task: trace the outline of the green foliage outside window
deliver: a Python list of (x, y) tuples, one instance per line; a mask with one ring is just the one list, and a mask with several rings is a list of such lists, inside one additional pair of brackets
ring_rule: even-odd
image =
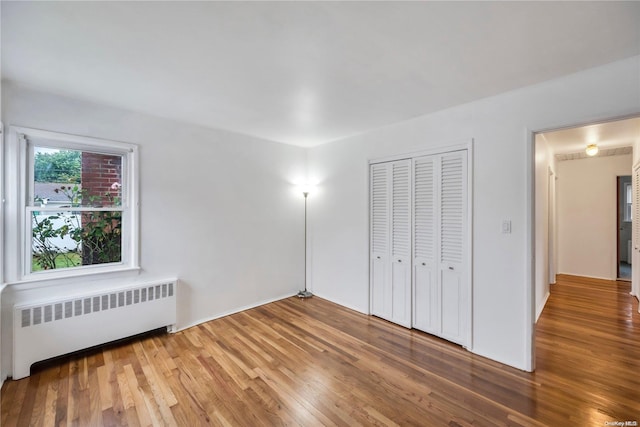
[(44, 152), (36, 152), (34, 159), (34, 180), (37, 182), (60, 182), (79, 183), (81, 179), (81, 152), (73, 150), (61, 150), (52, 153)]
[[(32, 246), (33, 250), (32, 271), (44, 270), (116, 262), (121, 262), (121, 247), (122, 211), (89, 211), (75, 212), (71, 211), (55, 212), (44, 216), (39, 212), (34, 211), (32, 215)], [(68, 187), (63, 186), (55, 191), (65, 195), (73, 207), (84, 206), (91, 206), (97, 196), (87, 196), (86, 192), (76, 185)], [(106, 193), (102, 200), (108, 200), (111, 206), (117, 206), (121, 204), (119, 198)], [(63, 247), (56, 243), (68, 236), (74, 244), (73, 248)], [(111, 188), (119, 189), (119, 185)]]

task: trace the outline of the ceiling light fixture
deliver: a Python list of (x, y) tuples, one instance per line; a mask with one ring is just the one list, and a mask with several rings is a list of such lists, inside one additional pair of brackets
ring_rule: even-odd
[(599, 150), (597, 145), (595, 144), (588, 144), (585, 151), (588, 156), (594, 156), (597, 154)]

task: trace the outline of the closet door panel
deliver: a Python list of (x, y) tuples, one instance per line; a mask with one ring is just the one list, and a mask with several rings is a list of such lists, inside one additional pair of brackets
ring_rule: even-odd
[(392, 321), (407, 327), (411, 326), (411, 225), (412, 221), (411, 214), (411, 160), (400, 160), (392, 163), (392, 181), (391, 232), (392, 304)]
[(442, 337), (458, 342), (460, 341), (462, 336), (461, 325), (461, 313), (460, 300), (462, 296), (461, 282), (461, 278), (458, 272), (443, 270), (441, 274), (442, 308)]
[(466, 286), (463, 286), (465, 263), (467, 211), (467, 166), (466, 151), (458, 151), (441, 155), (439, 182), (440, 186), (439, 227), (440, 249), (439, 264), (442, 299), (442, 337), (458, 343), (464, 343), (467, 331), (462, 327), (466, 325), (467, 303)]
[(395, 261), (392, 265), (392, 288), (393, 312), (392, 321), (399, 324), (407, 327), (411, 327), (411, 269), (409, 265), (401, 265), (403, 264)]
[(376, 164), (370, 166), (370, 186), (371, 220), (370, 240), (371, 250), (370, 258), (371, 286), (371, 313), (375, 315), (389, 319), (391, 318), (391, 289), (389, 264), (390, 247), (389, 243), (390, 235), (390, 164)]
[(436, 171), (436, 156), (427, 156), (414, 159), (414, 197), (413, 204), (414, 224), (413, 229), (414, 253), (413, 326), (418, 329), (435, 334), (440, 333), (440, 291), (437, 268), (437, 218), (436, 214), (437, 192), (435, 175)]

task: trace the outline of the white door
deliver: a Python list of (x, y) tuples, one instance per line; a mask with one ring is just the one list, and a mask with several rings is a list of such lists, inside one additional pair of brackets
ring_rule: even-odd
[(371, 274), (371, 313), (382, 318), (407, 327), (411, 327), (411, 160), (401, 160), (393, 162), (374, 164), (370, 166), (371, 236), (370, 270)]
[(391, 294), (389, 260), (390, 218), (390, 166), (386, 163), (370, 165), (370, 200), (371, 206), (370, 237), (371, 307), (371, 313), (387, 319), (391, 319)]
[(437, 269), (437, 257), (436, 196), (435, 163), (437, 156), (427, 156), (414, 159), (414, 200), (413, 204), (414, 222), (414, 278), (413, 327), (434, 334), (440, 334), (441, 326), (440, 318), (441, 314), (439, 302), (441, 298)]
[(392, 321), (407, 327), (411, 327), (411, 205), (411, 160), (402, 160), (391, 163), (392, 175), (391, 242), (392, 296)]
[(467, 160), (466, 151), (459, 151), (441, 155), (439, 185), (440, 183), (439, 226), (440, 247), (439, 268), (441, 285), (442, 337), (451, 341), (461, 344), (466, 344), (467, 313), (468, 297), (466, 278), (466, 259), (467, 195)]
[(467, 345), (467, 334), (469, 326), (469, 285), (467, 273), (468, 264), (467, 255), (468, 240), (467, 235), (468, 194), (467, 183), (467, 151), (457, 151), (449, 153), (426, 156), (414, 159), (414, 227), (413, 231), (414, 249), (414, 302), (413, 313), (414, 327), (462, 345)]
[[(640, 164), (637, 164), (634, 168), (633, 173), (632, 186), (634, 195), (632, 203), (632, 246), (633, 248), (631, 258), (632, 266), (632, 288), (631, 293), (640, 299), (640, 215)], [(640, 313), (640, 305), (638, 310)]]

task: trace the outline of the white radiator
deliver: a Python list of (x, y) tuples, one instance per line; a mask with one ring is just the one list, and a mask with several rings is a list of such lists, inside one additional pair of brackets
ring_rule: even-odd
[(176, 302), (177, 280), (169, 280), (151, 283), (140, 284), (64, 299), (14, 306), (13, 339), (13, 379), (19, 379), (30, 375), (30, 368), (33, 363), (105, 343), (166, 326), (172, 329), (176, 321)]

